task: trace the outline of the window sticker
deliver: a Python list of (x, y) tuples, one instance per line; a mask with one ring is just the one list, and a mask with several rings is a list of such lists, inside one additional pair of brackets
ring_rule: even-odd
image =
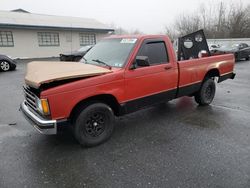
[(137, 39), (129, 38), (125, 39), (122, 39), (120, 43), (132, 44), (136, 43)]
[(121, 63), (115, 63), (115, 65), (113, 66), (118, 67), (122, 67), (123, 64)]

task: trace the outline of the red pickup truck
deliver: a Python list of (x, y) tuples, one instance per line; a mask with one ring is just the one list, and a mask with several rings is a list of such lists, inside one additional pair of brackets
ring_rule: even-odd
[(21, 110), (24, 115), (39, 132), (46, 134), (56, 134), (58, 127), (65, 125), (71, 126), (76, 139), (84, 146), (94, 146), (104, 142), (111, 136), (114, 126), (114, 116), (119, 116), (133, 112), (143, 108), (184, 96), (194, 96), (195, 101), (200, 105), (209, 105), (213, 100), (216, 88), (215, 81), (221, 82), (227, 79), (233, 79), (235, 75), (233, 72), (235, 60), (233, 54), (220, 55), (180, 61), (177, 61), (176, 54), (171, 42), (167, 36), (161, 35), (142, 35), (140, 36), (111, 36), (97, 43), (84, 57), (80, 63), (70, 62), (33, 62), (28, 65), (25, 80), (26, 84), (24, 87), (25, 99), (21, 105)]

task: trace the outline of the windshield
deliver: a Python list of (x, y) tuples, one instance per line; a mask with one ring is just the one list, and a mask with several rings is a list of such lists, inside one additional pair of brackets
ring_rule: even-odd
[(112, 67), (123, 67), (127, 59), (137, 40), (138, 39), (130, 39), (115, 38), (111, 39), (105, 39), (96, 44), (83, 58), (81, 62), (92, 64), (99, 64), (98, 61), (100, 62), (100, 61)]

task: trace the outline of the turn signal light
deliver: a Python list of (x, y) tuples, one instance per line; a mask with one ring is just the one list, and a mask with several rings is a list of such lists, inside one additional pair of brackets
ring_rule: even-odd
[(41, 99), (41, 104), (44, 115), (49, 115), (50, 113), (49, 105), (47, 99)]

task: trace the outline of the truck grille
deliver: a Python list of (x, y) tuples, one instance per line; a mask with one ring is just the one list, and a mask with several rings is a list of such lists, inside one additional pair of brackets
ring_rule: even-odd
[(37, 112), (38, 112), (36, 103), (36, 99), (38, 98), (30, 89), (29, 87), (23, 86), (24, 93), (26, 105), (28, 105), (28, 107), (29, 107), (33, 110)]

